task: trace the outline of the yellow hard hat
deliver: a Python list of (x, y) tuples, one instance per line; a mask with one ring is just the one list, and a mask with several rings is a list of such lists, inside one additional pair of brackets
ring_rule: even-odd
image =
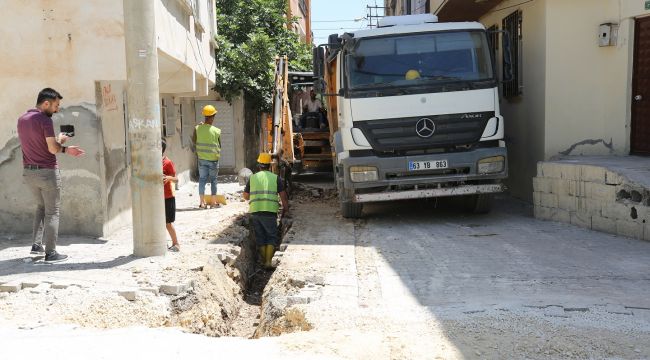
[(212, 116), (216, 114), (217, 113), (217, 109), (212, 105), (207, 105), (203, 107), (202, 114), (205, 116)]
[(257, 162), (261, 164), (270, 164), (272, 160), (271, 155), (268, 153), (260, 153), (258, 157)]
[(406, 80), (412, 80), (420, 78), (420, 73), (416, 70), (411, 69), (406, 72), (405, 77)]

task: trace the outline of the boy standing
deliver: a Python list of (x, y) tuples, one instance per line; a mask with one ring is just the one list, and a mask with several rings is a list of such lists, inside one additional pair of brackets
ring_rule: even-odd
[(166, 228), (172, 240), (172, 246), (168, 248), (169, 251), (176, 252), (180, 250), (176, 232), (173, 224), (175, 220), (176, 205), (175, 200), (173, 183), (178, 181), (176, 174), (174, 163), (164, 154), (166, 149), (166, 141), (162, 138), (162, 150), (163, 156), (162, 160), (165, 206)]

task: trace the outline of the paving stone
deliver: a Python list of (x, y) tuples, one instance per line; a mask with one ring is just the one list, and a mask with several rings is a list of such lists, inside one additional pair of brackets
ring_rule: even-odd
[(571, 316), (565, 312), (563, 307), (559, 306), (549, 306), (544, 309), (544, 314), (545, 316), (554, 317), (558, 317), (567, 318)]
[(186, 291), (187, 291), (188, 287), (186, 284), (164, 284), (160, 286), (159, 291), (164, 294), (169, 295), (177, 295)]
[(31, 289), (30, 290), (31, 293), (38, 294), (44, 293), (48, 291), (50, 289), (51, 285), (48, 283), (40, 283), (39, 285)]
[(0, 286), (0, 292), (17, 292), (21, 290), (22, 288), (22, 282), (14, 281), (12, 282), (8, 282), (1, 285)]
[(135, 301), (137, 298), (137, 291), (133, 290), (124, 290), (122, 291), (118, 291), (118, 295), (119, 295), (125, 298), (126, 300), (131, 301)]
[(616, 304), (607, 304), (605, 311), (609, 313), (615, 314), (628, 315), (633, 315), (633, 310), (629, 309), (622, 305)]
[(30, 281), (23, 281), (22, 283), (22, 287), (23, 289), (30, 288), (34, 288), (41, 284), (40, 282)]
[(143, 287), (139, 289), (140, 291), (155, 294), (153, 295), (158, 295), (159, 293), (159, 288), (157, 287)]

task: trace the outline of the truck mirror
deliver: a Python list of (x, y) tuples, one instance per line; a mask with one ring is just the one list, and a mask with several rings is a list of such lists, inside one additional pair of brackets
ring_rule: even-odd
[(333, 34), (329, 35), (328, 40), (328, 46), (330, 49), (335, 51), (341, 49), (342, 45), (342, 40), (338, 35), (336, 32), (335, 34)]
[(313, 69), (314, 77), (317, 78), (322, 78), (324, 74), (323, 68), (324, 66), (324, 49), (321, 47), (316, 47), (314, 48), (313, 49)]
[(508, 31), (504, 31), (502, 35), (503, 45), (503, 60), (504, 66), (503, 81), (508, 82), (513, 80), (513, 67), (512, 60), (510, 34)]

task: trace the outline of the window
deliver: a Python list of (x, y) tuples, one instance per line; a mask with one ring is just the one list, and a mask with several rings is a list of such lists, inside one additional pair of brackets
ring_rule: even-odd
[[(168, 137), (175, 134), (175, 124), (174, 117), (170, 116), (165, 99), (162, 99), (161, 114), (161, 126), (164, 137)], [(172, 107), (173, 110), (173, 104)]]
[(307, 17), (308, 15), (308, 11), (307, 7), (306, 2), (305, 0), (299, 0), (299, 7), (303, 15), (303, 17)]
[[(507, 32), (504, 36), (509, 36), (511, 48), (510, 48), (512, 68), (512, 81), (504, 82), (503, 87), (503, 96), (509, 98), (522, 95), (523, 82), (522, 69), (522, 11), (515, 11), (503, 19), (502, 24), (502, 28)], [(505, 78), (506, 72), (506, 61), (505, 56), (506, 52), (504, 50), (503, 72)]]

